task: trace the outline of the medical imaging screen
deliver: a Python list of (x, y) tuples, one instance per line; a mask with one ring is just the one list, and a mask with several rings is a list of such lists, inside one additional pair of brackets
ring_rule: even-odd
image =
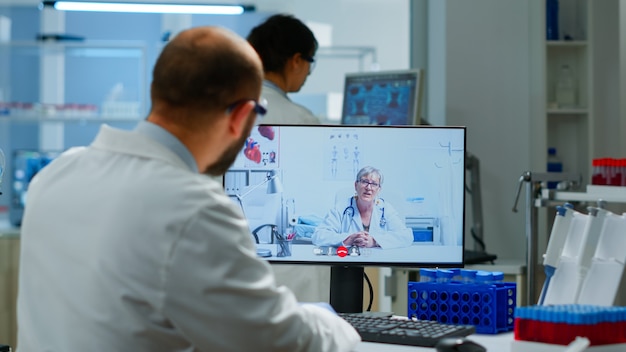
[[(465, 174), (464, 166), (466, 131), (463, 127), (404, 126), (291, 125), (260, 125), (254, 127), (241, 152), (223, 179), (225, 191), (248, 220), (251, 236), (257, 247), (257, 254), (273, 262), (302, 263), (345, 263), (392, 266), (409, 265), (435, 266), (458, 265), (463, 263)], [(368, 205), (371, 212), (363, 211)]]
[(408, 71), (404, 72), (379, 72), (352, 74), (345, 75), (344, 96), (341, 124), (358, 125), (412, 125), (416, 120), (419, 104), (420, 71)]

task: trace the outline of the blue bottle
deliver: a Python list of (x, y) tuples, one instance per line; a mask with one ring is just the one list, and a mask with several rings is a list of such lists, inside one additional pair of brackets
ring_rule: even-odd
[[(560, 159), (557, 155), (557, 150), (553, 147), (548, 148), (547, 169), (548, 172), (563, 172), (563, 164)], [(559, 181), (550, 181), (546, 183), (548, 189), (556, 189), (558, 185)]]
[(558, 21), (559, 13), (559, 4), (558, 0), (546, 0), (546, 40), (559, 40), (559, 19)]

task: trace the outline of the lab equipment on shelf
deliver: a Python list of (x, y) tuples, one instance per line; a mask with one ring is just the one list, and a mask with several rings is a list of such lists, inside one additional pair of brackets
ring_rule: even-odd
[(555, 91), (556, 100), (559, 108), (573, 108), (578, 105), (577, 101), (576, 90), (576, 83), (573, 71), (571, 67), (567, 64), (562, 64), (559, 71), (556, 84)]
[(592, 185), (617, 186), (626, 186), (626, 158), (596, 158), (592, 160)]
[[(557, 154), (557, 149), (553, 147), (548, 148), (547, 167), (547, 172), (563, 172), (563, 164)], [(559, 182), (557, 181), (550, 181), (546, 183), (548, 189), (556, 189)]]
[(559, 40), (559, 0), (546, 0), (546, 40)]

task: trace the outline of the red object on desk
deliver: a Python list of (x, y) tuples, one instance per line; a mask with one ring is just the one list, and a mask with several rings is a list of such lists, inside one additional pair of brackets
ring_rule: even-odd
[(626, 343), (626, 322), (606, 322), (594, 324), (575, 324), (548, 322), (527, 319), (515, 318), (514, 336), (515, 340), (538, 342), (562, 345), (568, 345), (578, 337), (585, 337), (589, 339), (591, 346), (624, 343)]

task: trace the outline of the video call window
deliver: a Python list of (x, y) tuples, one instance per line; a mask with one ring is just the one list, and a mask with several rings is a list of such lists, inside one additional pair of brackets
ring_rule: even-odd
[[(463, 261), (464, 219), (464, 183), (465, 127), (402, 126), (292, 125), (269, 126), (261, 125), (254, 128), (243, 150), (224, 178), (224, 188), (248, 219), (251, 232), (256, 232), (255, 240), (267, 259), (274, 262), (382, 265), (388, 266), (397, 265), (461, 265)], [(329, 231), (322, 235), (322, 229), (335, 228), (338, 234), (349, 230), (349, 223), (354, 216), (350, 200), (365, 188), (362, 198), (374, 196), (381, 198), (376, 204), (369, 230), (374, 237), (379, 236), (379, 247), (354, 249), (343, 258), (336, 251), (341, 245), (341, 236), (333, 236)], [(379, 170), (383, 177), (382, 182), (369, 176), (357, 181), (357, 173), (367, 165)], [(278, 256), (277, 238), (292, 237), (290, 256)]]

